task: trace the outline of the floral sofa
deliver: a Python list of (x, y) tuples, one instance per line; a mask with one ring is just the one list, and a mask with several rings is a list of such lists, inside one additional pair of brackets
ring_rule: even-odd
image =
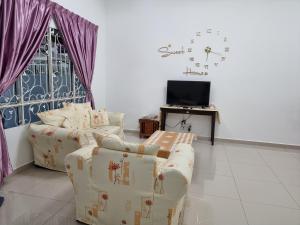
[(65, 161), (67, 173), (73, 185), (75, 194), (76, 214), (76, 219), (87, 224), (108, 225), (175, 225), (182, 224), (183, 212), (185, 199), (188, 187), (191, 181), (194, 159), (194, 152), (192, 146), (188, 144), (178, 144), (176, 148), (167, 159), (156, 157), (160, 146), (129, 143), (124, 141), (115, 134), (106, 135), (94, 134), (98, 146), (88, 145), (67, 155)]
[(37, 115), (42, 119), (43, 124), (31, 124), (29, 127), (28, 137), (33, 149), (34, 161), (35, 165), (58, 171), (65, 171), (64, 159), (66, 155), (77, 150), (85, 147), (86, 146), (96, 146), (96, 143), (93, 137), (92, 133), (109, 134), (115, 134), (122, 138), (123, 138), (123, 129), (124, 113), (119, 113), (105, 112), (106, 118), (102, 118), (103, 112), (102, 114), (96, 111), (92, 110), (89, 103), (77, 104), (70, 103), (64, 105), (64, 108), (47, 111)]

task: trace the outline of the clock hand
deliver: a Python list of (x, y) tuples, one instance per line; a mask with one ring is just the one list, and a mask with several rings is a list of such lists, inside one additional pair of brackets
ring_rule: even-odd
[(211, 53), (215, 54), (216, 55), (222, 56), (222, 54), (220, 53), (211, 51)]
[(211, 49), (208, 45), (204, 50), (206, 53), (207, 54), (206, 61), (208, 61), (209, 53), (211, 53)]

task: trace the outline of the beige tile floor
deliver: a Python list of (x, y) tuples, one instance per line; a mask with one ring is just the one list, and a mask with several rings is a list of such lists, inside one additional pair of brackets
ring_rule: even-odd
[[(300, 150), (296, 150), (265, 147), (260, 146), (219, 142), (213, 147), (206, 141), (198, 141), (193, 143), (195, 148), (195, 164), (192, 184), (189, 191), (186, 208), (184, 225), (300, 225)], [(0, 187), (0, 194), (5, 196), (6, 200), (4, 204), (0, 209), (0, 225), (64, 225), (81, 224), (75, 221), (75, 211), (72, 186), (65, 173), (50, 171), (42, 168), (32, 167), (7, 179), (4, 186)], [(136, 135), (127, 133), (127, 140), (142, 142)]]

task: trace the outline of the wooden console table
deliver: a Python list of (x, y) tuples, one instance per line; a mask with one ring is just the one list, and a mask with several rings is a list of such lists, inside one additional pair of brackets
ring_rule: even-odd
[(166, 118), (168, 113), (183, 114), (202, 115), (212, 116), (211, 117), (211, 144), (214, 145), (215, 124), (216, 118), (219, 120), (218, 110), (214, 107), (201, 108), (189, 107), (169, 106), (168, 105), (160, 107), (161, 115), (161, 125), (160, 129), (163, 130), (165, 130)]

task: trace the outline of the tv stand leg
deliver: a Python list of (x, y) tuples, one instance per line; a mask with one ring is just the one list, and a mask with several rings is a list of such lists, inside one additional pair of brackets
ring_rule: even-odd
[(160, 130), (164, 131), (165, 129), (166, 116), (166, 112), (165, 111), (161, 111), (161, 123)]
[(214, 112), (211, 117), (211, 144), (214, 145), (214, 140), (215, 126), (216, 113)]

